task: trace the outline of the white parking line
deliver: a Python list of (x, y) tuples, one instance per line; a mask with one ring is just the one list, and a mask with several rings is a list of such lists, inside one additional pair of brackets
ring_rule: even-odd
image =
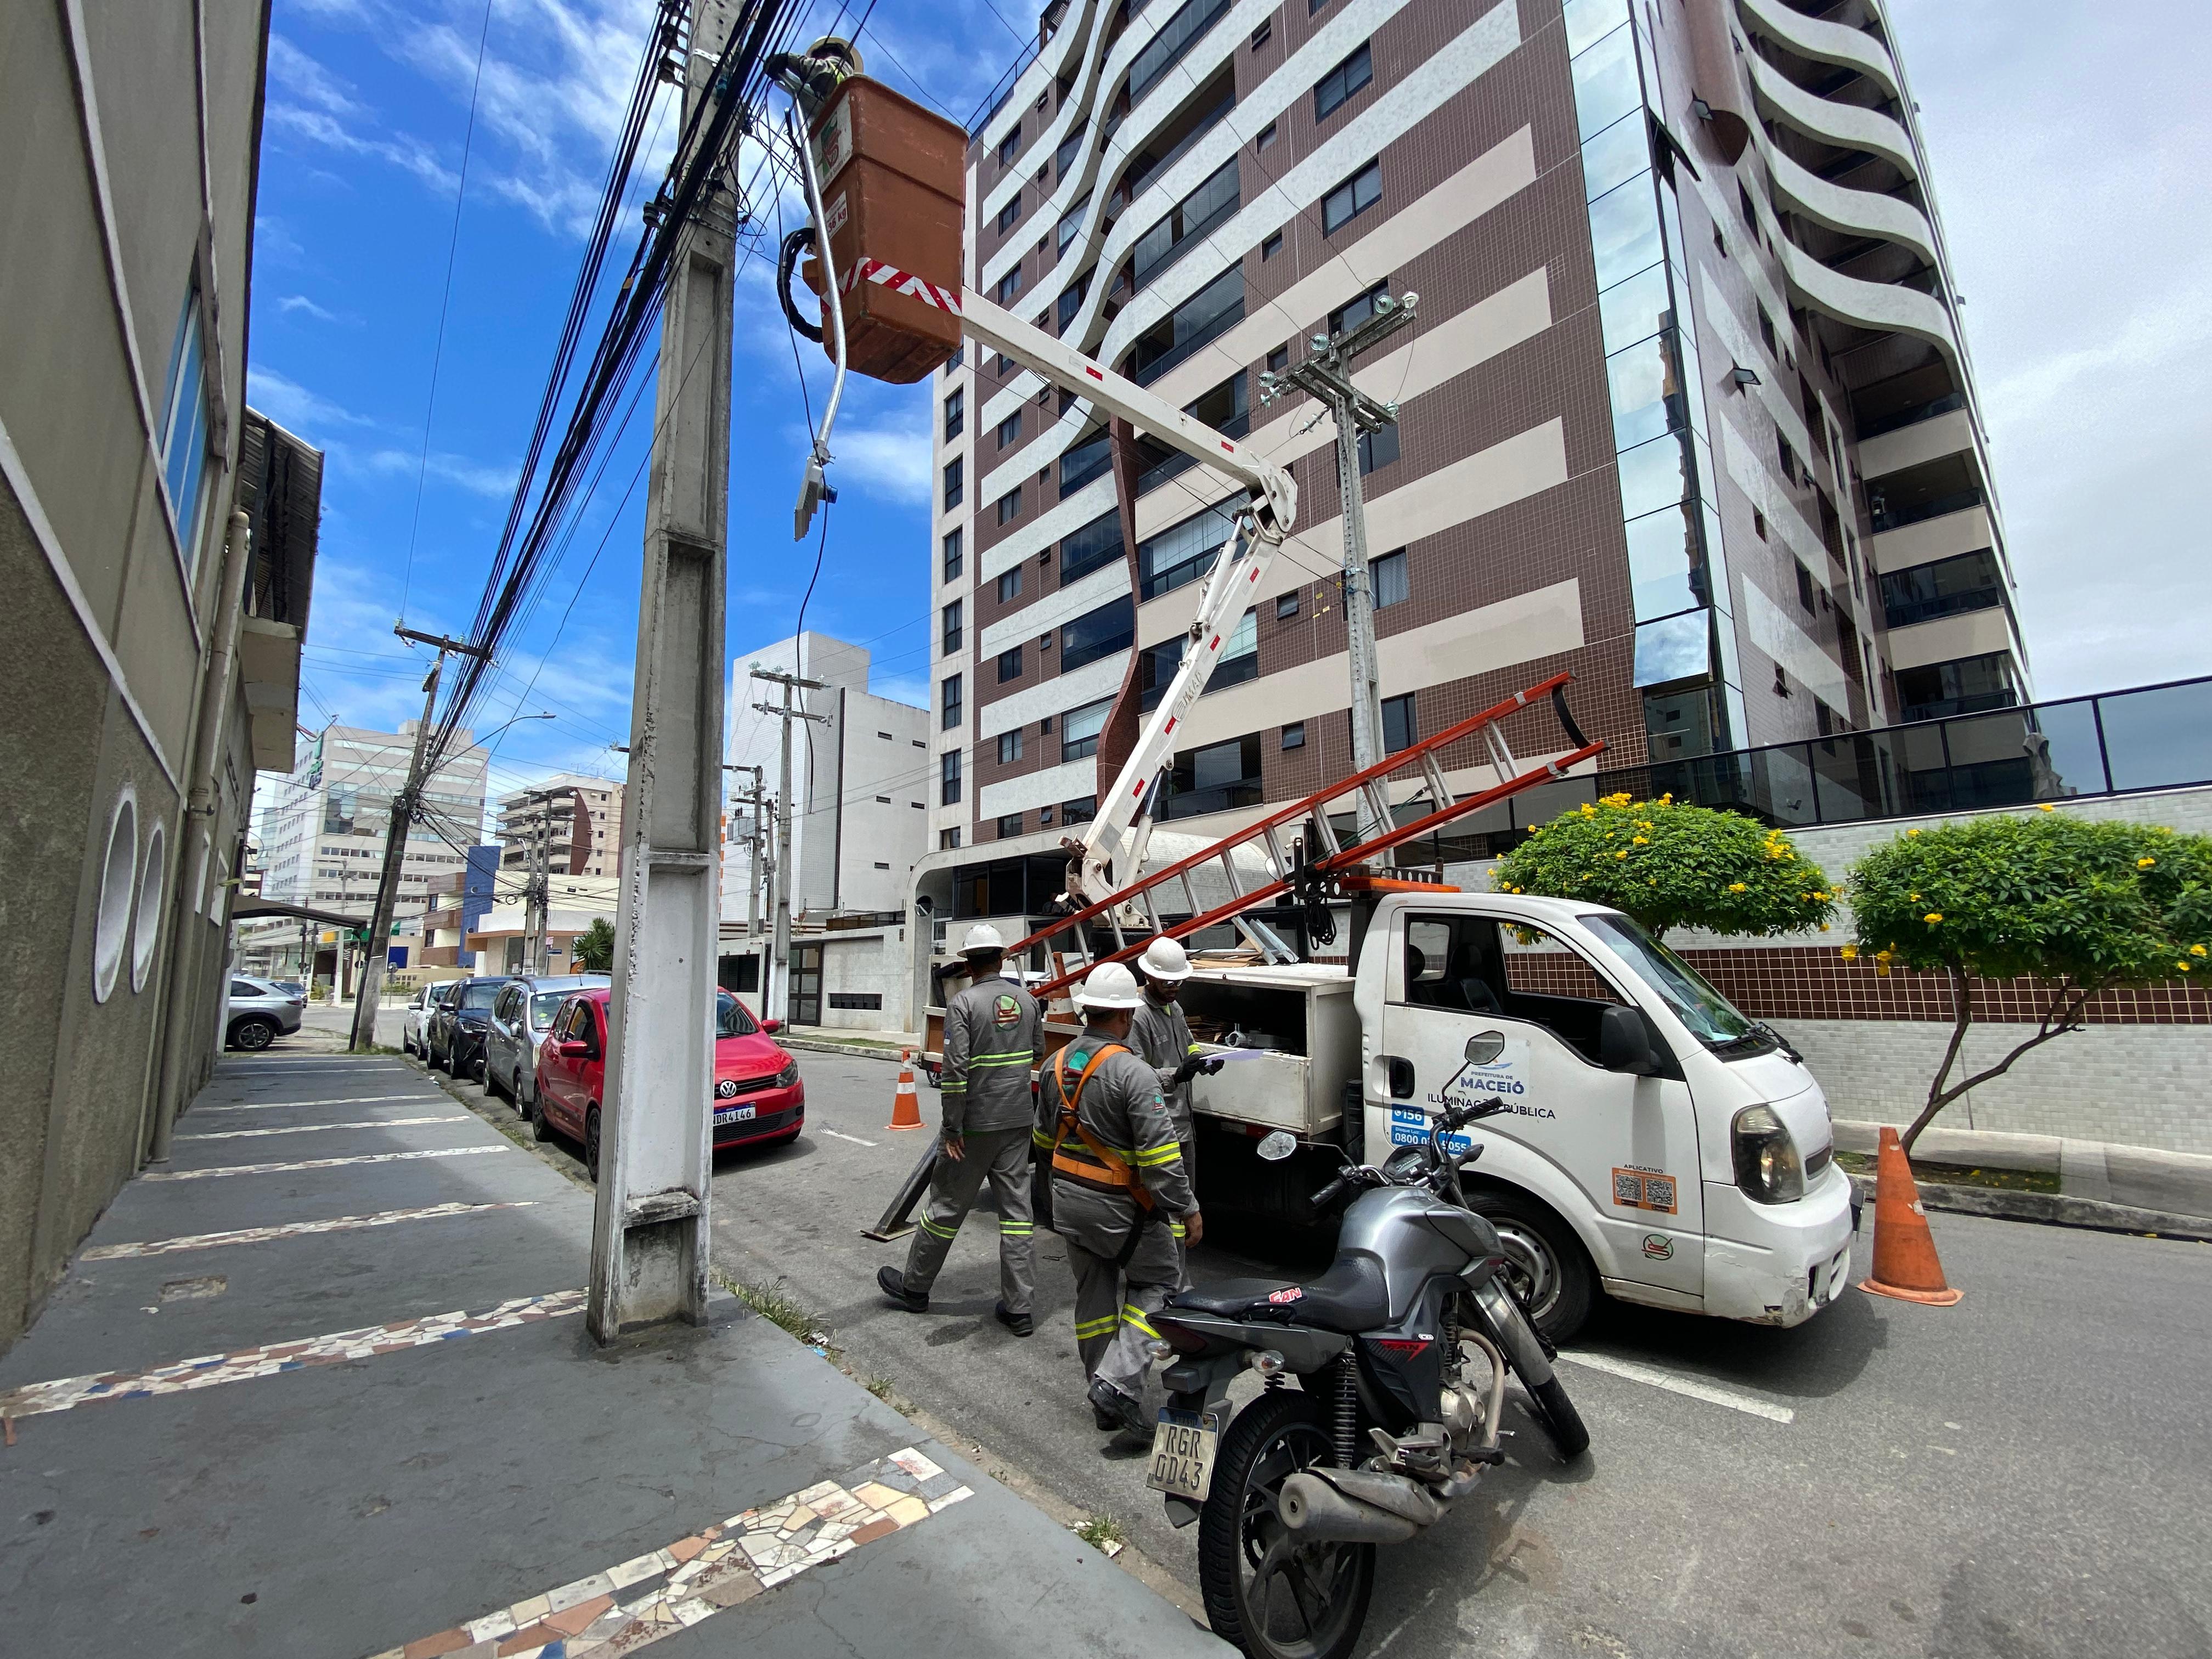
[(204, 1249), (392, 1225), (402, 1223), (532, 1206), (537, 1200), (514, 1200), (469, 1204), (451, 1202), (436, 1206), (262, 1227), (94, 1247), (82, 1253), (81, 1261), (139, 1258)]
[(1600, 1371), (1785, 1425), (1794, 1422), (1795, 1411), (1768, 1401), (1637, 1362), (1585, 1351), (1560, 1350), (1558, 1358)]
[(878, 1143), (866, 1139), (831, 1129), (823, 1128), (818, 1133), (866, 1147), (875, 1147)]
[(396, 1119), (311, 1124), (278, 1127), (207, 1132), (175, 1137), (180, 1140), (257, 1138), (318, 1132), (460, 1121), (468, 1116), (465, 1113)]
[(194, 1112), (209, 1112), (268, 1109), (326, 1105), (342, 1106), (399, 1102), (413, 1102), (420, 1103), (444, 1103), (449, 1099), (442, 1092), (418, 1093), (359, 1097), (340, 1097), (319, 1100), (259, 1102), (198, 1106)]
[(489, 1154), (515, 1150), (509, 1143), (502, 1141), (497, 1145), (353, 1156), (300, 1161), (219, 1167), (193, 1170), (148, 1170), (138, 1178), (149, 1182), (177, 1182), (264, 1173), (299, 1171), (361, 1164)]

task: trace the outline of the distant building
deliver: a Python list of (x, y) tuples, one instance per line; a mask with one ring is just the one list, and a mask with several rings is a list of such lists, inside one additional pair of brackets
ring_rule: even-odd
[[(380, 874), (390, 801), (406, 780), (418, 723), (409, 720), (392, 733), (332, 724), (317, 735), (301, 764), (283, 784), (265, 820), (264, 896), (368, 920), (373, 909)], [(432, 774), (422, 793), (429, 823), (415, 824), (409, 836), (394, 911), (396, 918), (419, 919), (427, 907), (432, 882), (458, 873), (465, 864), (465, 848), (479, 842), (484, 812), (487, 752), (459, 735), (462, 747)]]
[[(601, 919), (612, 927), (617, 919), (618, 884), (615, 876), (556, 875), (549, 876), (546, 925), (548, 971), (557, 975), (572, 971), (574, 940)], [(494, 904), (471, 925), (464, 943), (477, 956), (477, 971), (484, 974), (529, 972), (527, 948), (530, 918), (523, 873), (504, 869), (499, 875)]]
[[(795, 920), (903, 912), (912, 889), (911, 872), (927, 843), (927, 710), (869, 692), (870, 653), (864, 647), (810, 632), (733, 656), (728, 706), (728, 809), (721, 910), (726, 921), (747, 920), (750, 894), (757, 890), (763, 921), (770, 915), (764, 865), (755, 864), (750, 817), (739, 802), (758, 766), (768, 798), (773, 801), (780, 778), (781, 718), (759, 712), (755, 704), (781, 702), (781, 687), (750, 678), (755, 665), (823, 682), (825, 689), (794, 693), (794, 705), (827, 720), (793, 724), (793, 740), (792, 908)], [(775, 830), (772, 818), (760, 827), (771, 858)]]
[(501, 864), (505, 870), (528, 872), (542, 845), (547, 870), (553, 873), (611, 876), (617, 874), (622, 830), (623, 785), (608, 778), (565, 772), (531, 788), (501, 796), (495, 835), (502, 850)]
[[(412, 965), (426, 969), (450, 968), (467, 970), (477, 966), (477, 951), (466, 947), (465, 939), (495, 904), (501, 848), (494, 843), (469, 848), (463, 868), (436, 878), (426, 887), (428, 909), (423, 919), (423, 939), (419, 951), (412, 957)], [(519, 894), (520, 877), (513, 883)]]
[(266, 0), (204, 0), (131, 11), (73, 4), (8, 8), (0, 67), (0, 574), (7, 593), (6, 647), (0, 656), (0, 864), (9, 874), (9, 964), (0, 1002), (0, 1348), (33, 1316), (96, 1218), (149, 1154), (167, 1155), (171, 1122), (212, 1072), (228, 978), (227, 937), (258, 769), (290, 767), (299, 661), (315, 556), (321, 457), (246, 407), (248, 285), (268, 20)]

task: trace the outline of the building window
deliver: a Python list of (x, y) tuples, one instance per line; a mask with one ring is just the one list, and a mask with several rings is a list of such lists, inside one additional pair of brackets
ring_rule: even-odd
[(1142, 99), (1231, 7), (1231, 0), (1187, 0), (1187, 3), (1165, 21), (1156, 35), (1132, 58), (1127, 80), (1127, 95), (1132, 104)]
[(963, 601), (954, 600), (943, 607), (941, 615), (942, 627), (942, 653), (949, 655), (962, 647), (963, 630)]
[(1231, 630), (1207, 680), (1205, 695), (1255, 678), (1260, 672), (1257, 645), (1256, 611), (1247, 611)]
[(177, 539), (188, 571), (197, 570), (200, 499), (207, 456), (208, 425), (204, 328), (200, 294), (196, 283), (187, 293), (172, 352), (157, 447)]
[(1306, 729), (1304, 721), (1285, 724), (1281, 729), (1280, 738), (1280, 747), (1284, 751), (1304, 748), (1306, 743)]
[(1000, 816), (997, 821), (997, 832), (1000, 838), (1008, 838), (1020, 836), (1024, 831), (1024, 814), (1017, 813)]
[(1021, 508), (1021, 492), (1018, 486), (1000, 497), (995, 504), (997, 523), (1002, 526), (1018, 519)]
[(1285, 343), (1270, 350), (1264, 361), (1264, 367), (1267, 372), (1278, 374), (1288, 368), (1289, 358), (1289, 345)]
[(1140, 596), (1148, 600), (1205, 576), (1233, 532), (1234, 518), (1229, 507), (1218, 507), (1207, 509), (1141, 542), (1137, 550)]
[(1765, 542), (1768, 538), (1767, 524), (1762, 511), (1753, 509), (1754, 532), (1759, 539)]
[(957, 388), (944, 398), (943, 437), (949, 441), (957, 436), (964, 428), (964, 388)]
[(1400, 458), (1399, 431), (1395, 422), (1375, 431), (1359, 434), (1357, 445), (1360, 470), (1363, 476), (1394, 463)]
[(957, 578), (963, 574), (964, 565), (963, 534), (961, 529), (956, 528), (945, 533), (942, 539), (942, 558), (943, 579), (948, 582)]
[(1004, 684), (1020, 678), (1023, 672), (1023, 647), (1017, 646), (1001, 652), (997, 657), (997, 677), (999, 684)]
[(1022, 413), (1018, 409), (999, 424), (996, 433), (997, 447), (1002, 450), (1010, 445), (1018, 442), (1021, 435)]
[(1125, 548), (1118, 508), (1110, 510), (1064, 538), (1060, 544), (1060, 565), (1059, 580), (1062, 587), (1099, 568), (1125, 562)]
[(1020, 150), (1022, 133), (1021, 125), (1018, 122), (1008, 132), (998, 146), (997, 155), (1001, 168), (1010, 166)]
[(1010, 764), (1023, 758), (1024, 743), (1024, 730), (1018, 727), (1000, 735), (997, 740), (998, 758), (1001, 764)]
[(957, 827), (939, 830), (938, 845), (939, 850), (958, 850), (961, 846), (961, 831)]
[(1060, 632), (1060, 672), (1064, 674), (1129, 647), (1133, 638), (1134, 606), (1131, 596), (1125, 594), (1062, 626)]
[(1147, 385), (1241, 322), (1244, 316), (1245, 285), (1242, 264), (1233, 265), (1138, 338), (1132, 349), (1129, 374), (1139, 385)]
[(940, 805), (957, 805), (961, 799), (961, 753), (957, 749), (946, 751), (940, 757)]
[(1407, 599), (1411, 595), (1406, 550), (1401, 549), (1370, 561), (1370, 572), (1374, 608), (1378, 611)]
[(1300, 597), (1296, 592), (1278, 596), (1275, 604), (1275, 617), (1279, 621), (1295, 618), (1300, 613)]
[(1106, 698), (1067, 712), (1061, 720), (1060, 759), (1063, 763), (1092, 757), (1097, 751), (1100, 735), (1115, 699)]
[(1747, 188), (1739, 179), (1738, 198), (1739, 211), (1747, 226), (1756, 231), (1757, 226), (1756, 215), (1753, 202)]
[(1023, 209), (1023, 193), (1018, 190), (1013, 196), (1000, 211), (997, 217), (997, 228), (1001, 232), (1007, 230), (1021, 218)]
[(1049, 827), (1053, 822), (1054, 808), (1048, 805), (1039, 809), (1038, 813), (1038, 825), (1040, 829)]
[(1263, 21), (1252, 33), (1249, 38), (1249, 46), (1255, 50), (1268, 41), (1272, 33), (1272, 18)]
[(1023, 586), (1023, 573), (1021, 566), (1017, 566), (1000, 574), (997, 580), (997, 594), (1001, 604), (1009, 601), (1021, 595)]
[(1283, 233), (1279, 230), (1267, 235), (1261, 243), (1261, 255), (1263, 262), (1273, 259), (1282, 249), (1284, 239)]
[(1371, 81), (1371, 58), (1370, 45), (1364, 43), (1319, 81), (1314, 88), (1314, 118), (1317, 123), (1328, 117)]
[(1887, 625), (1893, 629), (1998, 605), (2003, 602), (2003, 580), (1992, 550), (1985, 549), (1880, 575), (1879, 581)]
[(1255, 149), (1263, 150), (1273, 145), (1279, 137), (1278, 124), (1271, 121), (1260, 131), (1255, 139)]
[(964, 340), (960, 346), (957, 347), (952, 356), (944, 366), (943, 374), (948, 379), (962, 367), (964, 362)]
[(1778, 357), (1779, 354), (1776, 329), (1771, 318), (1762, 304), (1756, 307), (1759, 329), (1764, 344), (1770, 356)]
[[(827, 994), (827, 1002), (830, 1008), (854, 1011), (879, 1011), (883, 1006), (881, 994), (877, 993), (831, 992)], [(875, 867), (887, 869), (889, 865), (878, 864)]]
[(1024, 280), (1024, 268), (1018, 264), (998, 281), (995, 290), (998, 301), (1002, 305), (1008, 303), (1023, 290)]
[(1382, 706), (1385, 752), (1395, 753), (1411, 746), (1417, 739), (1414, 693), (1383, 700)]
[(1357, 327), (1375, 314), (1379, 301), (1389, 295), (1389, 281), (1385, 278), (1344, 305), (1329, 313), (1328, 318), (1328, 332), (1333, 336), (1342, 335)]
[(1797, 592), (1801, 605), (1809, 616), (1817, 613), (1814, 579), (1802, 562), (1792, 562), (1796, 571)]
[(1324, 197), (1322, 203), (1322, 223), (1325, 234), (1333, 234), (1378, 203), (1381, 196), (1379, 160), (1368, 164)]
[(1778, 465), (1785, 480), (1795, 485), (1801, 482), (1799, 464), (1793, 449), (1786, 438), (1778, 432), (1777, 437)]
[(1239, 174), (1233, 155), (1147, 230), (1133, 244), (1130, 272), (1132, 283), (1139, 289), (1177, 260), (1199, 239), (1238, 210), (1241, 202)]
[(960, 504), (964, 496), (964, 457), (957, 457), (944, 465), (942, 504), (944, 508), (948, 510)]
[(961, 726), (964, 717), (963, 677), (958, 673), (945, 678), (942, 683), (942, 702), (941, 729), (947, 730), (956, 729)]
[(1096, 814), (1096, 796), (1088, 796), (1067, 800), (1061, 804), (1060, 815), (1063, 824), (1070, 825), (1090, 821)]

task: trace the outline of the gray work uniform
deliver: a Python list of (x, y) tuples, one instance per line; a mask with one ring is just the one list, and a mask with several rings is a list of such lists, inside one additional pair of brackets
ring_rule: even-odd
[(940, 1094), (944, 1134), (960, 1139), (966, 1156), (958, 1160), (939, 1154), (933, 1170), (929, 1198), (913, 1238), (903, 1281), (910, 1292), (928, 1295), (955, 1236), (987, 1178), (991, 1185), (1000, 1226), (1001, 1297), (1010, 1313), (1029, 1313), (1033, 1292), (1032, 1218), (1029, 1152), (1035, 1108), (1031, 1084), (1042, 1026), (1040, 1006), (1024, 988), (995, 975), (977, 981), (955, 996), (946, 1008)]
[[(1183, 1170), (1180, 1144), (1160, 1097), (1157, 1073), (1123, 1045), (1099, 1064), (1077, 1097), (1077, 1117), (1111, 1161), (1105, 1163), (1077, 1134), (1058, 1132), (1061, 1091), (1048, 1067), (1041, 1090), (1038, 1134), (1059, 1146), (1054, 1156), (1053, 1224), (1066, 1243), (1075, 1282), (1074, 1329), (1085, 1371), (1134, 1398), (1142, 1399), (1147, 1341), (1158, 1335), (1149, 1318), (1180, 1284), (1182, 1219), (1196, 1211), (1194, 1194)], [(1072, 1094), (1085, 1065), (1102, 1047), (1119, 1041), (1091, 1027), (1064, 1052), (1066, 1086)], [(1126, 1169), (1152, 1197), (1155, 1208), (1149, 1214), (1112, 1174)], [(1139, 1233), (1126, 1261), (1120, 1261), (1134, 1230)]]
[[(1147, 995), (1133, 1019), (1129, 1046), (1140, 1060), (1155, 1069), (1164, 1103), (1181, 1145), (1184, 1174), (1195, 1190), (1195, 1152), (1191, 1082), (1174, 1083), (1175, 1073), (1196, 1045), (1179, 1000), (1161, 1006)], [(1180, 1288), (1190, 1285), (1186, 1250)]]

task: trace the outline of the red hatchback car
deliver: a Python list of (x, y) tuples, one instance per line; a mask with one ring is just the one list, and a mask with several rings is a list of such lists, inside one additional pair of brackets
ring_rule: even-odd
[[(771, 1038), (780, 1022), (758, 1023), (738, 999), (725, 992), (718, 996), (712, 1146), (717, 1152), (740, 1145), (789, 1143), (804, 1126), (805, 1093), (796, 1060)], [(597, 988), (572, 994), (560, 1007), (538, 1054), (538, 1088), (530, 1111), (533, 1129), (541, 1140), (556, 1130), (582, 1141), (586, 1167), (596, 1180), (600, 1143), (600, 1107), (604, 1096), (609, 988)]]

